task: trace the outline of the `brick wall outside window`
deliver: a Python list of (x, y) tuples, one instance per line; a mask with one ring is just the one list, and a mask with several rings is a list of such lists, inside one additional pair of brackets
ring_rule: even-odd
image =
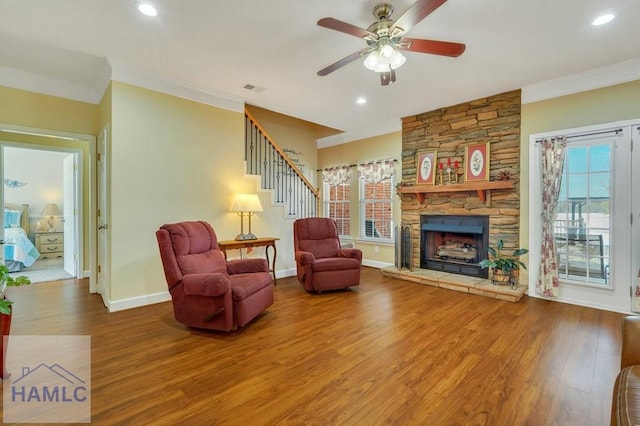
[(388, 239), (392, 239), (392, 232), (393, 190), (393, 179), (386, 179), (377, 183), (361, 182), (361, 237)]
[(325, 184), (325, 216), (335, 220), (337, 225), (339, 235), (344, 236), (350, 236), (350, 208), (351, 186), (350, 184), (331, 185)]

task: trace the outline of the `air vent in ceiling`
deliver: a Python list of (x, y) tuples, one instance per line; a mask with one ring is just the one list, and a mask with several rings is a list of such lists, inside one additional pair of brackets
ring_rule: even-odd
[(248, 83), (243, 86), (244, 90), (245, 89), (259, 93), (260, 93), (266, 90), (266, 88), (255, 85)]

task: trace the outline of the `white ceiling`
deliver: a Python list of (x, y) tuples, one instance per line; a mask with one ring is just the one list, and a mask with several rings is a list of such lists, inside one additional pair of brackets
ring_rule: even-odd
[[(466, 51), (458, 59), (406, 52), (407, 63), (397, 71), (397, 83), (382, 88), (377, 75), (356, 61), (323, 78), (316, 75), (318, 70), (366, 46), (364, 40), (316, 26), (317, 19), (331, 17), (365, 28), (375, 20), (371, 12), (377, 0), (324, 0), (320, 1), (280, 0), (217, 1), (213, 0), (149, 0), (160, 12), (155, 19), (139, 14), (136, 0), (0, 0), (0, 84), (16, 86), (31, 84), (36, 91), (68, 91), (67, 97), (99, 100), (108, 78), (156, 81), (156, 87), (185, 87), (192, 93), (212, 94), (230, 101), (230, 105), (245, 102), (347, 132), (351, 139), (400, 130), (400, 118), (446, 106), (624, 62), (635, 64), (629, 79), (640, 78), (640, 8), (637, 0), (450, 0), (412, 29), (406, 36), (466, 43)], [(616, 19), (608, 25), (593, 28), (589, 22), (604, 12), (616, 13)], [(413, 4), (413, 0), (392, 0), (395, 20)], [(242, 88), (247, 83), (266, 88), (260, 93)], [(365, 105), (355, 104), (359, 95), (368, 98)]]

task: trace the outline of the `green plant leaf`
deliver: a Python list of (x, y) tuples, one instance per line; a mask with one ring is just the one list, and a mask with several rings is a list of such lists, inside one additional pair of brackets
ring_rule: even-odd
[(11, 314), (11, 306), (13, 303), (12, 301), (4, 299), (0, 299), (0, 314), (3, 314), (7, 315)]

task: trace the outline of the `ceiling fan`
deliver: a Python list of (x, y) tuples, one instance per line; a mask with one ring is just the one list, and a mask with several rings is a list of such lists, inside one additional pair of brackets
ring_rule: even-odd
[(374, 6), (373, 13), (377, 20), (366, 29), (329, 17), (320, 19), (317, 25), (364, 39), (368, 43), (366, 47), (328, 66), (317, 72), (317, 76), (325, 76), (350, 63), (366, 55), (364, 63), (365, 67), (379, 73), (381, 82), (384, 87), (396, 81), (395, 70), (401, 66), (406, 60), (400, 51), (405, 51), (432, 54), (453, 57), (458, 57), (465, 51), (466, 45), (460, 43), (402, 37), (417, 24), (448, 0), (418, 0), (399, 18), (394, 23), (390, 18), (393, 12), (393, 6), (387, 3), (382, 3)]

